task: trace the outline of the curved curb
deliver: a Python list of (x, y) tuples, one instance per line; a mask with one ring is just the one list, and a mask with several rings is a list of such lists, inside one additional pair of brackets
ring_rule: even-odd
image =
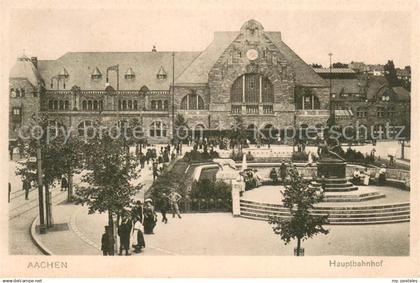
[(42, 243), (38, 237), (37, 233), (36, 232), (36, 225), (39, 219), (39, 216), (36, 216), (33, 221), (30, 227), (30, 234), (32, 241), (39, 250), (45, 255), (53, 255), (53, 253), (43, 244)]

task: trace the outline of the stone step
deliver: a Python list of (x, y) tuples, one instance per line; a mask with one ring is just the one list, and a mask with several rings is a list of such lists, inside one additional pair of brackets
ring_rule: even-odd
[(324, 202), (361, 202), (369, 200), (380, 199), (378, 198), (383, 198), (386, 196), (383, 194), (378, 194), (380, 193), (372, 195), (362, 197), (358, 197), (354, 198), (350, 197), (349, 198), (337, 197), (324, 198)]
[[(387, 205), (375, 206), (367, 206), (345, 207), (322, 207), (324, 206), (315, 207), (314, 212), (319, 213), (324, 213), (335, 214), (342, 213), (349, 214), (353, 213), (355, 214), (359, 213), (384, 212), (394, 212), (405, 211), (410, 212), (410, 207), (409, 203), (404, 203), (402, 204)], [(241, 201), (240, 205), (241, 209), (256, 209), (269, 211), (276, 212), (284, 212), (288, 213), (289, 209), (284, 207), (280, 205), (275, 205), (275, 206), (268, 204), (257, 203)]]
[[(345, 219), (341, 219), (337, 220), (337, 219), (330, 220), (328, 225), (356, 225), (379, 224), (387, 224), (394, 223), (409, 222), (411, 217), (407, 216), (397, 216), (395, 217), (385, 217), (367, 218), (363, 218), (362, 220), (355, 218)], [(267, 216), (251, 213), (241, 213), (241, 217), (252, 219), (259, 220), (267, 221), (268, 217)]]
[[(346, 206), (348, 207), (340, 206), (323, 206), (325, 205), (315, 207), (316, 210), (329, 210), (327, 211), (336, 210), (350, 210), (354, 211), (361, 210), (382, 209), (395, 208), (410, 208), (410, 203), (397, 203), (393, 204), (376, 205), (368, 206)], [(271, 208), (286, 209), (280, 204), (274, 204), (252, 201), (241, 199), (240, 201), (240, 205), (249, 205), (265, 207)]]
[[(336, 218), (363, 218), (376, 217), (393, 216), (410, 215), (410, 211), (365, 211), (361, 213), (330, 213), (314, 211), (310, 214), (315, 215), (329, 215), (329, 219)], [(276, 211), (260, 209), (250, 208), (241, 208), (241, 212), (251, 213), (263, 215), (269, 215), (282, 216), (289, 217), (291, 212), (280, 211)]]

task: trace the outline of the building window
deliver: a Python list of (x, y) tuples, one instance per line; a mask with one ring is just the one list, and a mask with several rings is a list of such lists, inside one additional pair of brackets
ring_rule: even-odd
[(357, 117), (362, 118), (363, 118), (367, 117), (367, 113), (366, 108), (360, 107), (359, 107), (356, 109), (356, 113)]
[(270, 104), (274, 102), (274, 94), (273, 87), (269, 79), (261, 74), (254, 73), (250, 73), (238, 77), (232, 85), (230, 94), (231, 102), (232, 103), (250, 104), (253, 105), (264, 103), (265, 104)]
[(98, 102), (99, 101), (95, 100), (93, 102), (93, 108), (94, 110), (98, 110)]
[(138, 110), (138, 101), (136, 100), (133, 101), (133, 106), (134, 110)]
[(98, 68), (97, 66), (92, 73), (91, 78), (93, 80), (100, 80), (102, 77), (102, 75), (99, 69)]
[(54, 101), (50, 100), (48, 102), (48, 108), (49, 110), (53, 110), (53, 102)]
[(167, 129), (165, 124), (161, 122), (157, 121), (155, 122), (153, 122), (150, 126), (150, 136), (153, 137), (166, 137), (166, 135)]
[(264, 105), (263, 108), (263, 114), (273, 114), (273, 105)]
[(99, 100), (99, 110), (103, 110), (103, 101), (101, 100)]
[(65, 101), (64, 102), (64, 108), (65, 110), (69, 110), (69, 101), (67, 100)]
[(377, 117), (384, 117), (384, 115), (385, 111), (383, 107), (377, 107)]
[(157, 101), (157, 106), (158, 110), (162, 110), (163, 109), (162, 105), (162, 101), (160, 100)]
[(123, 110), (127, 110), (127, 102), (128, 101), (124, 100), (122, 102), (122, 108)]
[(92, 110), (93, 108), (92, 100), (88, 100), (88, 110)]
[(19, 108), (15, 107), (14, 109), (13, 107), (12, 114), (15, 116), (20, 116), (21, 114), (21, 108)]
[(168, 100), (164, 100), (164, 110), (168, 110)]
[(130, 80), (135, 78), (135, 74), (131, 67), (128, 67), (130, 68), (126, 71), (125, 75), (125, 79)]
[(64, 110), (64, 101), (60, 100), (59, 103), (59, 110)]
[(387, 115), (389, 118), (393, 118), (394, 117), (395, 109), (395, 108), (391, 106), (391, 107), (388, 108)]
[(60, 109), (58, 107), (58, 101), (56, 100), (54, 100), (54, 105), (53, 109), (56, 110)]
[(121, 100), (118, 100), (118, 110), (122, 110), (122, 104)]
[(153, 110), (157, 110), (157, 101), (153, 100), (151, 102), (151, 109)]
[(157, 79), (161, 80), (165, 80), (167, 78), (167, 74), (163, 67), (164, 66), (161, 66), (156, 76), (157, 76)]
[(83, 110), (87, 110), (87, 102), (85, 99), (82, 103), (82, 108)]
[(131, 110), (133, 109), (132, 100), (128, 100), (128, 109)]
[(242, 106), (240, 105), (231, 105), (231, 114), (237, 115), (241, 114)]
[(181, 109), (184, 110), (203, 110), (204, 108), (204, 101), (201, 96), (197, 94), (194, 92), (193, 92), (189, 94), (183, 97), (183, 98), (181, 101)]
[(16, 96), (16, 92), (14, 88), (11, 88), (10, 91), (10, 96), (13, 98), (17, 97)]
[(87, 135), (88, 136), (92, 136), (92, 134), (94, 131), (93, 127), (94, 125), (92, 121), (86, 120), (87, 121), (82, 121), (78, 126), (78, 132), (79, 136), (83, 136)]

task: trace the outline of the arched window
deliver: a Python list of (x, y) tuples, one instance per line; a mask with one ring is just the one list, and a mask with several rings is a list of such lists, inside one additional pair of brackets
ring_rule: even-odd
[(85, 100), (83, 100), (82, 104), (82, 108), (83, 110), (87, 110), (87, 101)]
[(360, 107), (356, 108), (356, 116), (360, 118), (363, 118), (367, 116), (367, 111), (365, 107)]
[(64, 102), (64, 108), (65, 110), (69, 110), (69, 101), (67, 100), (65, 101)]
[(133, 101), (133, 106), (134, 110), (138, 110), (138, 101), (136, 100)]
[(167, 129), (166, 124), (163, 123), (159, 121), (154, 121), (150, 126), (149, 130), (150, 134), (150, 137), (166, 137)]
[(160, 101), (159, 99), (157, 103), (158, 107), (158, 110), (162, 110), (163, 108), (161, 99)]
[(204, 101), (202, 97), (195, 92), (193, 92), (189, 94), (183, 97), (183, 98), (181, 101), (181, 109), (184, 110), (203, 110), (204, 108)]
[(54, 100), (54, 110), (58, 110), (58, 101), (56, 100)]
[(92, 110), (93, 108), (92, 100), (88, 100), (88, 110)]
[(122, 102), (122, 109), (125, 110), (127, 109), (127, 102), (128, 101), (124, 100)]
[(128, 100), (128, 109), (131, 110), (132, 110), (133, 106), (132, 104), (132, 100)]
[(98, 102), (99, 101), (95, 100), (93, 102), (93, 108), (94, 110), (98, 110)]
[(165, 100), (164, 103), (164, 110), (168, 110), (168, 100)]
[(151, 109), (153, 110), (157, 110), (157, 101), (156, 100), (152, 100), (151, 103)]
[(53, 102), (54, 101), (50, 100), (48, 102), (48, 108), (49, 110), (53, 110)]
[(93, 127), (94, 125), (94, 123), (93, 122), (89, 120), (84, 120), (86, 121), (82, 121), (78, 126), (78, 132), (79, 136), (91, 136), (94, 131)]
[(250, 73), (238, 77), (232, 85), (231, 90), (231, 103), (244, 103), (248, 104), (269, 103), (274, 103), (274, 96), (273, 87), (269, 79), (261, 74), (254, 73)]

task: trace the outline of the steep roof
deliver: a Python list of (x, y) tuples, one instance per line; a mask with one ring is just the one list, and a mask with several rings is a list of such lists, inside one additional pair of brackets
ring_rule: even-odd
[[(241, 32), (215, 32), (214, 40), (210, 44), (191, 64), (176, 80), (176, 84), (183, 84), (208, 83), (208, 75), (211, 69), (222, 54)], [(296, 74), (296, 82), (299, 84), (309, 86), (328, 86), (327, 82), (324, 80), (308, 65), (281, 40), (281, 32), (265, 32), (264, 34), (276, 45), (280, 52), (292, 66)]]
[(239, 32), (214, 32), (214, 40), (210, 44), (184, 71), (175, 81), (176, 84), (185, 84), (208, 83), (208, 75), (211, 69), (222, 54), (225, 50), (239, 34)]
[[(85, 90), (100, 90), (105, 89), (106, 79), (106, 71), (109, 66), (119, 65), (119, 86), (120, 90), (126, 90), (139, 89), (144, 85), (153, 90), (168, 90), (172, 82), (172, 52), (69, 52), (62, 56), (56, 60), (38, 60), (38, 71), (44, 79), (46, 83), (46, 88), (50, 89), (50, 81), (52, 77), (56, 76), (65, 68), (69, 75), (66, 81), (66, 89), (70, 89), (74, 84)], [(200, 53), (198, 52), (175, 52), (175, 77), (179, 75)], [(113, 71), (109, 73), (109, 83), (116, 88), (116, 73)], [(156, 77), (161, 67), (163, 67), (167, 74), (167, 79), (163, 80)], [(135, 79), (125, 79), (125, 73), (130, 67), (135, 74)], [(96, 67), (102, 75), (101, 79), (92, 80), (91, 75), (95, 73)], [(60, 82), (60, 90), (63, 86), (63, 82)], [(54, 82), (54, 89), (56, 89), (56, 82)]]
[(332, 79), (331, 82), (331, 92), (335, 94), (345, 93), (348, 94), (357, 94), (361, 93), (361, 82), (357, 79)]
[(35, 67), (32, 62), (28, 57), (24, 56), (18, 58), (15, 64), (12, 68), (10, 72), (9, 77), (11, 79), (26, 79), (31, 83), (33, 87), (37, 87), (40, 81), (41, 81), (41, 77), (38, 71)]
[(328, 83), (323, 79), (307, 64), (289, 47), (281, 40), (281, 33), (277, 32), (265, 32), (265, 33), (279, 49), (280, 52), (284, 55), (286, 59), (292, 66), (295, 71), (296, 75), (296, 82), (301, 85), (308, 86), (328, 86)]
[(410, 92), (404, 88), (400, 86), (398, 87), (393, 87), (392, 89), (395, 94), (396, 94), (399, 101), (410, 101)]

